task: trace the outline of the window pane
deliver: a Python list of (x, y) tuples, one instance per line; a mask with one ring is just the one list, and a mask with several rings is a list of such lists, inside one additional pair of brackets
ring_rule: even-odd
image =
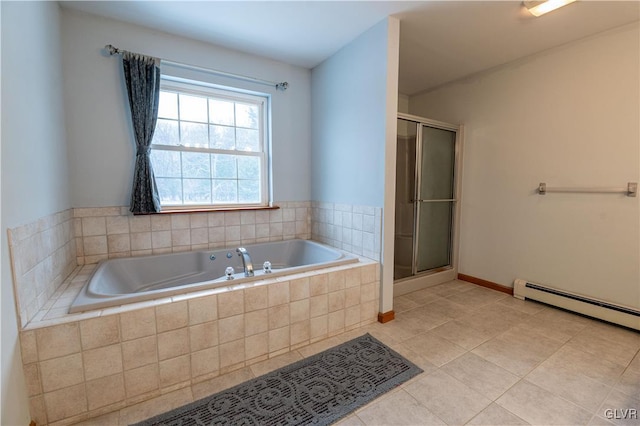
[(210, 148), (220, 149), (235, 150), (235, 135), (234, 128), (225, 126), (210, 125)]
[(210, 155), (206, 153), (188, 152), (182, 152), (182, 175), (186, 178), (211, 178), (210, 159)]
[(260, 157), (237, 156), (238, 168), (238, 179), (243, 179), (260, 180)]
[(158, 119), (154, 133), (152, 144), (173, 145), (179, 145), (178, 122), (172, 120)]
[(184, 204), (211, 204), (211, 180), (207, 179), (184, 179), (183, 182), (184, 200)]
[(161, 202), (162, 205), (177, 205), (182, 204), (182, 186), (181, 179), (171, 178), (157, 178), (156, 181)]
[(238, 183), (238, 201), (241, 203), (260, 203), (260, 182), (252, 180), (239, 180)]
[(259, 109), (257, 105), (245, 104), (236, 103), (236, 126), (240, 127), (244, 127), (254, 129), (258, 129), (259, 118)]
[(181, 177), (181, 171), (180, 152), (160, 150), (153, 149), (151, 152), (151, 158), (154, 174), (157, 177)]
[(234, 126), (234, 103), (232, 102), (212, 99), (209, 99), (209, 121), (214, 124), (229, 125)]
[(181, 122), (180, 124), (181, 140), (181, 144), (191, 147), (208, 147), (208, 126), (204, 124)]
[(213, 203), (237, 203), (238, 199), (237, 192), (237, 180), (213, 180)]
[(163, 118), (178, 119), (178, 96), (176, 93), (161, 91), (160, 92), (158, 115), (159, 118)]
[(260, 151), (260, 143), (259, 132), (256, 130), (236, 128), (236, 149), (241, 151), (256, 152)]
[(207, 122), (207, 98), (198, 96), (180, 94), (179, 98), (180, 106), (180, 119), (182, 120), (202, 122)]
[(211, 157), (212, 171), (212, 175), (214, 178), (231, 179), (236, 179), (237, 175), (236, 157), (231, 155), (217, 154), (212, 154)]

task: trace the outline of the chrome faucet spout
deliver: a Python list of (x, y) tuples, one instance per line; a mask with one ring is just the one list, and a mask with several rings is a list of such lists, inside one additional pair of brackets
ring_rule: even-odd
[(254, 276), (254, 273), (252, 261), (250, 256), (247, 250), (243, 247), (240, 247), (236, 249), (236, 251), (240, 257), (241, 256), (243, 264), (244, 272), (245, 277), (250, 277)]

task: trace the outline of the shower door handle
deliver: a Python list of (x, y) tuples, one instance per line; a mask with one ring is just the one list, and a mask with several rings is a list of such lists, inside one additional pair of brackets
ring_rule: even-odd
[(415, 199), (417, 200), (412, 200), (412, 202), (423, 202), (427, 203), (432, 202), (448, 202), (457, 201), (457, 199)]

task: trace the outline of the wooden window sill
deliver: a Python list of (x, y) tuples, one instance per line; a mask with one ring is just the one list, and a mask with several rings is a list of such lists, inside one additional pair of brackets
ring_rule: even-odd
[(137, 213), (134, 215), (143, 215), (150, 214), (148, 215), (161, 214), (170, 214), (193, 213), (225, 212), (248, 211), (273, 210), (281, 209), (276, 205), (272, 206), (264, 206), (246, 207), (248, 206), (240, 207), (208, 208), (210, 207), (179, 209), (164, 209), (157, 213)]

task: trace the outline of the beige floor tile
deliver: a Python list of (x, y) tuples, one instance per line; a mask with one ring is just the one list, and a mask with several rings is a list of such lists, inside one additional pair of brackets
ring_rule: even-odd
[(404, 296), (399, 296), (394, 298), (393, 303), (393, 309), (396, 314), (410, 310), (417, 307), (421, 306), (422, 304), (412, 299), (411, 297), (403, 295)]
[(640, 397), (640, 372), (634, 371), (628, 368), (621, 377), (619, 382), (615, 385), (615, 389), (624, 393), (630, 396)]
[(428, 288), (414, 292), (404, 295), (404, 296), (416, 302), (420, 305), (424, 305), (437, 300), (439, 300), (443, 297), (437, 295), (432, 289)]
[(587, 426), (611, 426), (615, 424), (611, 422), (598, 416), (594, 416), (590, 421)]
[(629, 369), (635, 371), (640, 372), (640, 351), (638, 351), (634, 358), (631, 362), (628, 367)]
[(496, 302), (507, 297), (507, 294), (478, 286), (474, 288), (445, 297), (448, 300), (472, 309), (475, 309), (481, 306)]
[(469, 314), (474, 308), (457, 303), (446, 298), (443, 298), (426, 304), (422, 309), (432, 315), (432, 316), (437, 315), (441, 316), (447, 319), (455, 319)]
[(445, 339), (431, 333), (424, 333), (404, 342), (407, 348), (420, 355), (433, 364), (439, 367), (464, 354), (466, 350)]
[(400, 389), (378, 398), (361, 410), (357, 411), (357, 416), (365, 425), (446, 425), (443, 421), (421, 404), (408, 393)]
[(304, 358), (311, 356), (340, 344), (340, 341), (336, 338), (328, 338), (323, 340), (322, 340), (301, 348), (297, 350)]
[(521, 379), (519, 377), (472, 353), (467, 353), (452, 361), (442, 367), (442, 370), (463, 383), (491, 400), (495, 400)]
[(464, 424), (489, 405), (491, 401), (451, 376), (442, 371), (438, 370), (403, 388), (407, 392), (430, 411), (448, 424)]
[(75, 424), (75, 426), (111, 426), (118, 425), (120, 414), (119, 410), (109, 413), (80, 422)]
[(578, 334), (590, 337), (596, 337), (604, 339), (616, 345), (625, 347), (636, 352), (640, 349), (640, 332), (627, 329), (608, 323), (594, 320)]
[(500, 406), (494, 403), (492, 403), (471, 420), (467, 425), (498, 426), (509, 426), (530, 425), (527, 422)]
[(591, 419), (592, 414), (556, 395), (537, 386), (525, 380), (523, 380), (510, 389), (496, 401), (501, 406), (526, 421), (532, 424), (545, 425), (574, 425), (585, 424)]
[(600, 357), (600, 358), (620, 365), (627, 366), (633, 359), (637, 352), (637, 348), (620, 343), (616, 343), (595, 333), (590, 332), (581, 333), (573, 337), (567, 344), (568, 347), (584, 351)]
[(602, 359), (600, 356), (591, 354), (565, 345), (545, 361), (544, 365), (568, 369), (575, 374), (579, 374), (607, 385), (612, 386), (617, 383), (624, 371), (624, 366)]
[(524, 300), (519, 299), (515, 297), (507, 297), (497, 301), (497, 305), (502, 305), (521, 312), (532, 315), (536, 314), (547, 308), (546, 306), (540, 303), (534, 301)]
[(120, 410), (119, 425), (127, 425), (144, 420), (162, 413), (187, 404), (194, 401), (191, 388), (187, 387), (134, 405)]
[(431, 331), (431, 333), (448, 340), (468, 350), (471, 350), (490, 339), (501, 333), (495, 330), (479, 330), (472, 328), (468, 325), (455, 320), (444, 323)]
[(250, 368), (246, 367), (197, 384), (192, 386), (193, 396), (194, 400), (197, 400), (237, 385), (253, 378), (254, 376)]
[(594, 414), (600, 405), (609, 393), (611, 389), (611, 387), (582, 375), (569, 367), (567, 367), (543, 363), (526, 376), (526, 380), (575, 404)]
[(261, 362), (256, 363), (250, 366), (252, 373), (257, 377), (293, 363), (302, 359), (303, 358), (298, 351), (292, 351), (284, 354)]
[(635, 398), (617, 390), (613, 390), (606, 399), (600, 408), (597, 414), (598, 416), (607, 420), (616, 425), (620, 425), (627, 426), (640, 424), (640, 397)]
[(352, 414), (333, 424), (336, 426), (365, 426), (365, 422), (364, 424), (355, 414)]
[(459, 322), (472, 328), (485, 332), (503, 332), (516, 325), (530, 318), (529, 314), (500, 305), (496, 303), (481, 307), (474, 311), (462, 317), (458, 318)]
[(406, 344), (400, 343), (401, 344), (396, 343), (394, 344), (388, 344), (389, 347), (412, 362), (423, 370), (424, 374), (429, 374), (429, 373), (438, 369), (438, 367), (432, 363), (426, 358), (422, 355), (415, 352), (407, 347)]

